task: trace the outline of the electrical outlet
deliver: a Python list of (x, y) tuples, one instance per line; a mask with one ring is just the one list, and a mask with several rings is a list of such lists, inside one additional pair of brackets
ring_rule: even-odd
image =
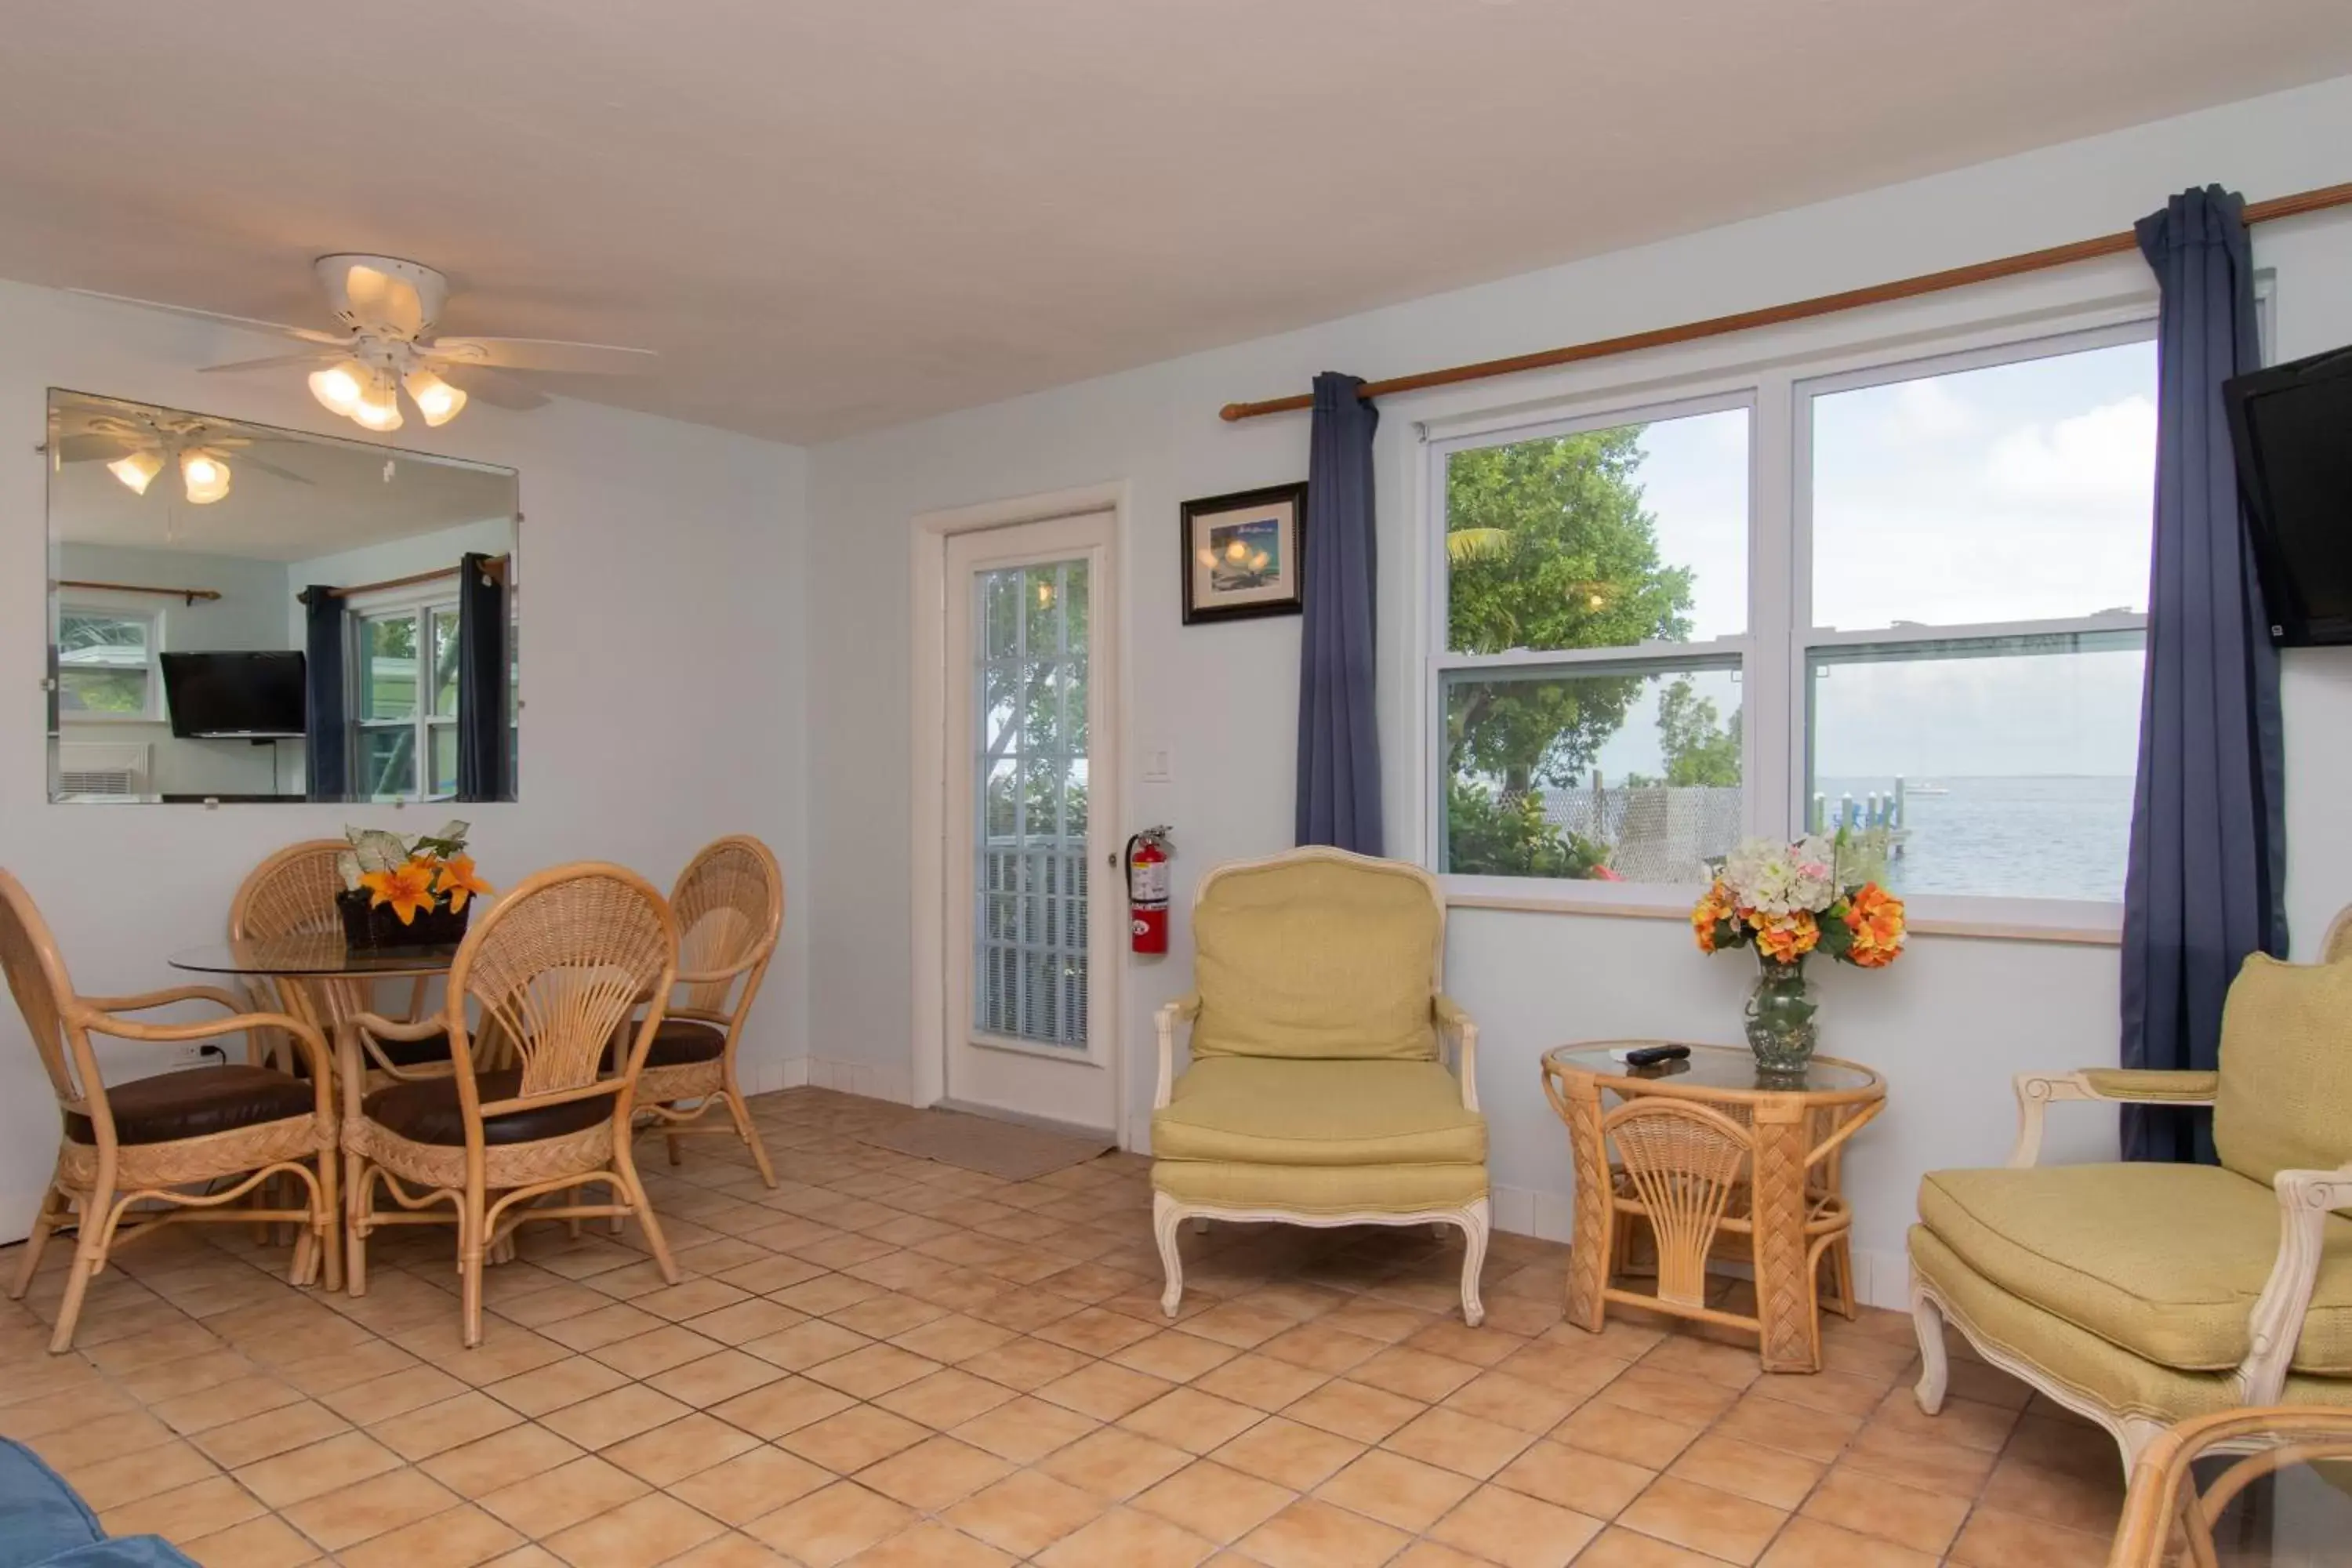
[(174, 1049), (172, 1065), (176, 1068), (193, 1068), (225, 1063), (226, 1059), (226, 1052), (217, 1041), (184, 1043), (180, 1045)]

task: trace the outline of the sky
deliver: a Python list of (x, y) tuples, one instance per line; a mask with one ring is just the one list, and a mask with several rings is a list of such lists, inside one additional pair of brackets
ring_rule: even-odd
[[(2156, 349), (2139, 342), (1822, 395), (1813, 399), (1813, 626), (1848, 630), (2080, 616), (2147, 605), (2154, 474)], [(2129, 775), (2135, 768), (2140, 679), (2137, 649), (2079, 654), (1839, 665), (1815, 675), (1817, 777), (1847, 778), (2056, 774)], [(1650, 424), (1638, 475), (1664, 562), (1694, 568), (1693, 640), (1744, 632), (1748, 619), (1748, 413), (1734, 410)], [(1660, 770), (1653, 697), (1596, 760), (1605, 776)], [(1727, 717), (1739, 689), (1727, 671), (1696, 678)]]

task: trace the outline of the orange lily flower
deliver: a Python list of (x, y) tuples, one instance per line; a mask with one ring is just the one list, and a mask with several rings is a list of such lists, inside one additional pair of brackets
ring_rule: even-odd
[(431, 910), (435, 901), (432, 865), (426, 860), (412, 859), (401, 867), (387, 872), (367, 873), (361, 878), (362, 884), (372, 892), (371, 908), (392, 907), (402, 925), (412, 924), (417, 912)]
[(475, 895), (492, 896), (495, 889), (476, 875), (474, 860), (468, 856), (459, 855), (442, 862), (434, 885), (436, 892), (448, 896), (448, 908), (454, 912), (463, 911), (469, 898)]

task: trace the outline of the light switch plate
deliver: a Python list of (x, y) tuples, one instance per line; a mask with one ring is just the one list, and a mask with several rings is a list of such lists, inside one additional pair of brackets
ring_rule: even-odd
[(1172, 781), (1171, 750), (1163, 746), (1149, 746), (1142, 749), (1142, 781), (1148, 783), (1168, 783)]

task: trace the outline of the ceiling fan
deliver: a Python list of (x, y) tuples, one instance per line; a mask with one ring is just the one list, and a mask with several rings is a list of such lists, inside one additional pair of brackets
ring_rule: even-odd
[(210, 505), (228, 496), (233, 478), (227, 456), (234, 451), (242, 464), (294, 483), (311, 485), (309, 478), (256, 456), (248, 449), (271, 437), (248, 433), (246, 426), (142, 410), (129, 413), (85, 412), (74, 419), (70, 430), (58, 422), (47, 449), (58, 465), (100, 460), (118, 480), (142, 497), (166, 466), (177, 465), (185, 499), (191, 505)]
[[(489, 336), (430, 336), (448, 293), (445, 275), (414, 261), (375, 255), (340, 253), (319, 257), (312, 266), (341, 332), (300, 327), (116, 295), (75, 290), (94, 297), (283, 336), (311, 346), (306, 351), (203, 367), (209, 372), (247, 371), (319, 363), (309, 378), (310, 390), (322, 406), (376, 433), (399, 429), (404, 422), (399, 394), (404, 387), (428, 426), (445, 425), (465, 407), (469, 389), (488, 403), (529, 408), (545, 401), (536, 391), (502, 379), (506, 373), (625, 374), (643, 369), (655, 356), (653, 351), (555, 340)], [(454, 371), (462, 386), (444, 377)]]

